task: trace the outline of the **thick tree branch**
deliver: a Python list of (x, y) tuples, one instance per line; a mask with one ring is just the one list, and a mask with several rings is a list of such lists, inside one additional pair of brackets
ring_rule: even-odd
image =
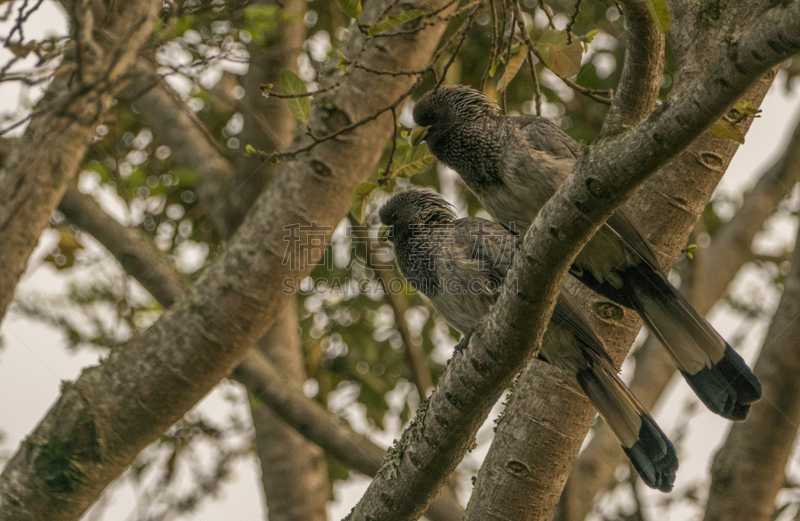
[(0, 253), (0, 317), (4, 316), (20, 277), (43, 229), (72, 177), (76, 174), (97, 126), (113, 100), (121, 76), (135, 60), (153, 27), (162, 2), (153, 0), (146, 2), (124, 3), (107, 10), (105, 2), (94, 1), (82, 3), (69, 11), (76, 49), (68, 54), (33, 116), (28, 127), (0, 170), (0, 243), (4, 245)]
[[(250, 43), (247, 48), (250, 55), (248, 73), (243, 79), (242, 84), (246, 96), (240, 101), (243, 108), (244, 124), (241, 137), (243, 145), (250, 145), (268, 154), (287, 148), (298, 122), (291, 113), (285, 100), (273, 96), (267, 97), (262, 95), (260, 84), (280, 84), (281, 73), (286, 69), (298, 72), (297, 56), (301, 52), (306, 36), (306, 29), (303, 23), (303, 16), (306, 10), (306, 0), (285, 0), (281, 5), (283, 15), (278, 29), (265, 31), (260, 38), (268, 45)], [(222, 212), (228, 224), (229, 233), (233, 233), (276, 170), (275, 165), (241, 155), (237, 161), (235, 175), (225, 190), (228, 200)], [(260, 3), (273, 3), (260, 0)]]
[[(64, 384), (60, 398), (7, 464), (0, 478), (0, 511), (5, 519), (77, 519), (115, 477), (127, 467), (139, 451), (177, 420), (241, 361), (257, 339), (264, 335), (290, 295), (282, 295), (285, 280), (305, 277), (320, 256), (308, 237), (328, 236), (349, 209), (351, 190), (370, 173), (392, 131), (390, 114), (383, 114), (283, 162), (268, 190), (262, 195), (223, 253), (210, 265), (190, 290), (139, 337), (113, 351), (99, 366), (86, 369), (75, 383)], [(414, 82), (413, 78), (376, 76), (364, 71), (354, 71), (311, 117), (316, 131), (334, 131), (372, 115), (402, 97)], [(419, 32), (369, 40), (363, 62), (372, 69), (389, 70), (419, 69), (427, 65), (446, 24), (437, 18)], [(426, 2), (420, 7), (426, 11), (447, 4)], [(311, 144), (306, 136), (295, 145), (298, 149)]]
[[(362, 474), (374, 477), (386, 452), (368, 439), (352, 430), (345, 422), (305, 396), (299, 384), (291, 379), (262, 353), (263, 344), (276, 342), (279, 334), (285, 334), (283, 327), (293, 320), (283, 321), (283, 314), (259, 343), (259, 350), (251, 351), (231, 375), (243, 384), (251, 395), (274, 411), (287, 424), (334, 457)], [(189, 282), (179, 273), (172, 262), (145, 236), (136, 230), (123, 226), (105, 212), (88, 196), (69, 188), (60, 207), (69, 220), (100, 241), (128, 272), (166, 308), (180, 299)], [(463, 509), (453, 497), (441, 496), (433, 502), (427, 515), (433, 521), (458, 521), (463, 515)], [(284, 365), (298, 363), (296, 358)], [(282, 331), (274, 331), (279, 324)], [(291, 304), (284, 309), (293, 309)]]
[[(254, 403), (251, 399), (250, 406), (255, 432), (256, 452), (260, 462), (262, 484), (271, 521), (327, 521), (326, 506), (329, 494), (328, 472), (323, 450), (308, 440), (262, 401), (263, 397), (248, 389), (252, 396), (262, 399)], [(258, 351), (271, 362), (273, 367), (284, 375), (284, 382), (293, 381), (300, 385), (305, 381), (306, 375), (295, 302), (288, 302), (268, 332), (258, 343)]]
[(649, 115), (632, 130), (590, 146), (570, 176), (541, 211), (526, 236), (503, 291), (491, 314), (479, 323), (467, 349), (454, 356), (429, 402), (393, 449), (393, 458), (387, 461), (351, 515), (352, 520), (380, 519), (385, 520), (415, 520), (471, 445), (475, 433), (504, 388), (536, 350), (552, 311), (553, 304), (569, 265), (590, 236), (621, 203), (656, 170), (688, 146), (706, 128), (718, 118), (770, 68), (800, 50), (800, 4), (794, 3), (773, 8), (744, 32), (728, 40), (715, 62), (699, 77)]
[(627, 31), (625, 56), (622, 73), (610, 108), (605, 120), (601, 134), (601, 138), (621, 132), (633, 126), (652, 109), (658, 96), (665, 60), (665, 39), (654, 23), (644, 0), (621, 0)]
[[(800, 140), (800, 125), (798, 125), (784, 155), (762, 175), (734, 217), (715, 234), (709, 248), (697, 251), (691, 266), (688, 283), (684, 279), (681, 289), (701, 315), (705, 315), (721, 297), (744, 263), (754, 260), (751, 245), (755, 236), (763, 227), (764, 222), (776, 211), (780, 201), (790, 193), (793, 186), (800, 178), (800, 158), (796, 158), (796, 149)], [(601, 420), (592, 439), (579, 456), (563, 492), (556, 520), (561, 521), (582, 521), (590, 511), (595, 496), (614, 482), (616, 469), (627, 461), (615, 436)], [(636, 366), (630, 388), (647, 408), (652, 409), (677, 370), (656, 337), (650, 336), (634, 355)], [(683, 154), (687, 158), (685, 171), (669, 172), (678, 161), (674, 162), (659, 175), (680, 174), (690, 177), (705, 175), (703, 163), (697, 158), (710, 157), (711, 149), (727, 164), (736, 148), (731, 142), (706, 135)], [(670, 194), (674, 197), (689, 199), (694, 197), (693, 189), (684, 194)], [(761, 100), (750, 99), (756, 107)], [(660, 216), (664, 211), (655, 210)]]
[(746, 519), (750, 521), (766, 521), (774, 518), (775, 500), (785, 481), (785, 469), (800, 422), (800, 381), (797, 377), (800, 366), (800, 346), (797, 341), (800, 331), (800, 250), (796, 247), (782, 297), (768, 332), (754, 372), (762, 383), (763, 399), (754, 405), (747, 422), (734, 424), (724, 446), (715, 456), (711, 471), (711, 483), (708, 502), (704, 519), (710, 521), (733, 519)]
[(94, 199), (79, 192), (76, 187), (69, 185), (58, 208), (70, 222), (87, 231), (118, 259), (128, 273), (143, 285), (166, 309), (180, 298), (188, 284), (188, 280), (179, 274), (173, 262), (138, 230), (123, 225), (107, 214)]

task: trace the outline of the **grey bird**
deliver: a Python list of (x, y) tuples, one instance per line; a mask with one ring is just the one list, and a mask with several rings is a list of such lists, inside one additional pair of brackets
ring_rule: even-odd
[[(480, 91), (461, 85), (443, 87), (425, 94), (414, 107), (413, 114), (416, 125), (411, 137), (416, 142), (426, 140), (432, 154), (443, 164), (455, 170), (479, 199), (487, 211), (504, 227), (525, 232), (543, 206), (569, 174), (581, 151), (578, 143), (552, 122), (535, 116), (502, 116), (494, 100)], [(610, 217), (577, 257), (570, 271), (573, 276), (607, 299), (637, 311), (647, 327), (665, 346), (675, 364), (701, 401), (713, 412), (731, 420), (746, 420), (751, 404), (761, 398), (761, 384), (740, 356), (668, 280), (649, 244), (627, 213), (620, 209)]]
[[(488, 313), (511, 266), (512, 254), (515, 250), (516, 237), (502, 227), (490, 221), (477, 218), (458, 219), (449, 204), (437, 194), (427, 190), (409, 189), (394, 196), (382, 206), (379, 213), (382, 224), (379, 238), (393, 242), (398, 267), (411, 285), (428, 298), (436, 311), (467, 338), (479, 320)], [(601, 342), (569, 293), (562, 289), (540, 350), (540, 358), (574, 375), (582, 389), (610, 426), (636, 470), (648, 486), (666, 492), (672, 489), (678, 465), (678, 459), (673, 445), (646, 410), (619, 378), (613, 363)]]

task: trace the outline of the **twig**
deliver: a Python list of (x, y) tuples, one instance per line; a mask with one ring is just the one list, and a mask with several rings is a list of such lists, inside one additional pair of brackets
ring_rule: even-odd
[(541, 116), (541, 96), (542, 96), (539, 82), (534, 61), (534, 55), (532, 49), (528, 46), (528, 60), (531, 72), (531, 76), (534, 88), (534, 93), (535, 113), (537, 116)]
[(539, 0), (539, 6), (540, 8), (545, 14), (548, 19), (549, 25), (552, 29), (555, 29), (555, 27), (552, 14), (549, 9), (544, 0)]
[(441, 76), (434, 89), (438, 89), (446, 77), (446, 74), (450, 67), (454, 62), (466, 38), (467, 34), (483, 5), (484, 0), (479, 0), (474, 4), (475, 7), (468, 17), (464, 24), (462, 26), (459, 40), (454, 49), (450, 58), (443, 68), (442, 71)]
[(499, 51), (499, 45), (502, 32), (505, 30), (505, 17), (503, 18), (502, 29), (498, 30), (498, 13), (496, 4), (497, 0), (490, 0), (493, 24), (493, 40), (489, 60), (481, 79), (479, 86), (479, 90), (484, 90), (486, 82), (488, 78)]
[(576, 22), (578, 16), (580, 12), (580, 8), (582, 0), (577, 0), (575, 6), (575, 10), (570, 20), (565, 29), (567, 33), (567, 45), (571, 45), (572, 41), (572, 29)]
[[(507, 50), (505, 67), (508, 67), (511, 55), (511, 50), (514, 40), (514, 32), (515, 22), (519, 22), (521, 25), (521, 31), (527, 34), (527, 30), (525, 28), (518, 1), (515, 1), (514, 5), (514, 9), (511, 15), (511, 21), (509, 25), (510, 30)], [(504, 88), (502, 94), (502, 109), (505, 114), (507, 111), (507, 88)]]

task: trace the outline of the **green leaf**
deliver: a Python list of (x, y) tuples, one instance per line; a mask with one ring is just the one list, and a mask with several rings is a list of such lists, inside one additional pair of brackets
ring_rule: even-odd
[(337, 67), (338, 68), (346, 69), (350, 62), (342, 51), (341, 49), (337, 49), (337, 52), (339, 60)]
[(751, 101), (739, 100), (734, 108), (742, 117), (743, 115), (745, 120), (748, 117), (755, 118), (760, 117), (759, 114), (763, 111), (754, 107)]
[(734, 124), (724, 119), (719, 119), (709, 128), (708, 132), (716, 136), (732, 140), (744, 145), (744, 136), (741, 130)]
[(372, 193), (377, 187), (376, 183), (368, 181), (360, 184), (356, 187), (352, 196), (350, 212), (356, 221), (361, 225), (364, 221), (365, 216), (364, 214), (366, 205)]
[(512, 56), (505, 68), (502, 78), (498, 81), (497, 88), (499, 92), (505, 91), (509, 83), (512, 81), (519, 71), (528, 55), (528, 49), (527, 45), (522, 45), (520, 52)]
[(435, 157), (431, 154), (426, 144), (423, 143), (413, 148), (395, 161), (392, 175), (395, 177), (409, 178), (424, 171), (435, 161)]
[(334, 0), (337, 5), (344, 13), (352, 18), (356, 18), (356, 19), (360, 16), (362, 9), (361, 0)]
[[(308, 92), (305, 84), (299, 76), (289, 69), (286, 69), (282, 72), (280, 82), (283, 94), (305, 94)], [(286, 99), (290, 110), (295, 117), (306, 124), (310, 115), (311, 107), (309, 96)]]
[(418, 18), (423, 15), (422, 11), (414, 9), (411, 9), (403, 12), (397, 15), (393, 15), (389, 16), (373, 27), (368, 30), (368, 35), (373, 36), (392, 28)]
[(594, 29), (586, 34), (583, 38), (583, 41), (588, 44), (592, 42), (595, 37), (600, 33), (600, 29)]
[(580, 71), (581, 63), (582, 49), (579, 40), (575, 37), (569, 45), (567, 42), (567, 35), (565, 31), (550, 30), (543, 34), (537, 43), (545, 65), (554, 73), (559, 77), (566, 78), (573, 76)]
[(666, 0), (646, 0), (647, 5), (654, 23), (663, 34), (668, 34), (670, 29), (670, 15)]

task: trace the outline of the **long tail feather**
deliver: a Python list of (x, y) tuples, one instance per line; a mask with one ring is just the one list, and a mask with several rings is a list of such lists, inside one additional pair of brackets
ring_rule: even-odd
[(624, 288), (632, 305), (642, 317), (651, 333), (656, 335), (669, 352), (680, 371), (702, 402), (713, 412), (731, 420), (745, 420), (752, 404), (761, 398), (761, 387), (758, 380), (740, 356), (731, 347), (660, 272), (644, 264), (622, 272)]
[(644, 482), (650, 487), (668, 493), (673, 486), (678, 466), (678, 459), (673, 445), (646, 410), (619, 378), (598, 366), (593, 366), (579, 371), (576, 376), (581, 387), (604, 418), (621, 443), (623, 450)]

